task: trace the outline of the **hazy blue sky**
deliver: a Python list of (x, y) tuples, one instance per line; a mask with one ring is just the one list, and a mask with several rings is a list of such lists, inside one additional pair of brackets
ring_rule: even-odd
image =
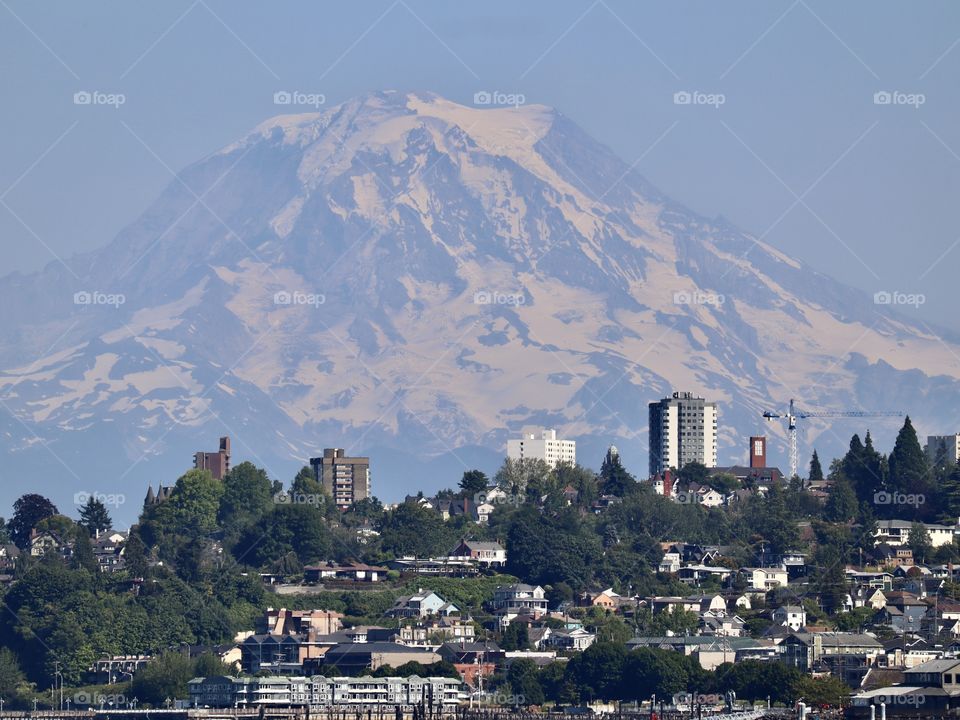
[[(706, 216), (721, 215), (824, 272), (871, 292), (883, 289), (926, 294), (919, 316), (960, 330), (955, 286), (960, 265), (960, 225), (957, 221), (960, 174), (960, 7), (957, 2), (843, 2), (758, 0), (754, 2), (424, 2), (416, 0), (338, 3), (177, 0), (155, 3), (0, 0), (0, 244), (0, 272), (34, 270), (53, 259), (102, 245), (149, 204), (180, 168), (242, 135), (260, 121), (287, 109), (273, 104), (274, 92), (285, 90), (324, 94), (328, 106), (359, 93), (384, 88), (427, 89), (469, 104), (478, 90), (522, 93), (527, 101), (554, 105), (608, 145), (668, 194)], [(123, 105), (75, 105), (75, 92), (123, 93)], [(723, 94), (721, 106), (675, 104), (675, 92)], [(879, 91), (901, 92), (890, 105), (873, 102)]]

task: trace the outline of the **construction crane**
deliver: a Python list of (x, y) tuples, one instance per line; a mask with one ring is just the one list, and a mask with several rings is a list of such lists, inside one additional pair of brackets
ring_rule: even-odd
[(769, 411), (763, 412), (763, 417), (769, 420), (775, 419), (786, 418), (788, 424), (790, 463), (790, 477), (798, 476), (798, 463), (799, 459), (798, 450), (797, 420), (809, 418), (858, 417), (902, 417), (905, 413), (898, 411), (808, 411), (797, 409), (792, 398), (789, 403), (789, 409), (787, 413), (780, 413)]

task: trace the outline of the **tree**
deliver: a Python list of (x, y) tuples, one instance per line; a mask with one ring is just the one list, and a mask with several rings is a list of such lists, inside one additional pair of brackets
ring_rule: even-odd
[(188, 694), (188, 683), (193, 674), (194, 665), (185, 655), (175, 652), (168, 652), (145, 666), (134, 675), (131, 685), (131, 694), (146, 703), (155, 707), (160, 707), (169, 699), (173, 700), (186, 698)]
[(520, 659), (512, 662), (507, 670), (507, 680), (514, 698), (513, 705), (518, 706), (540, 705), (546, 701), (543, 689), (538, 678), (537, 666), (532, 659)]
[(908, 544), (913, 554), (914, 559), (920, 562), (925, 562), (927, 556), (932, 549), (932, 544), (929, 532), (924, 524), (915, 521), (912, 525), (908, 535)]
[(280, 560), (289, 553), (293, 552), (303, 565), (325, 559), (330, 551), (330, 535), (320, 510), (314, 506), (299, 504), (283, 504), (276, 507), (243, 532), (233, 550), (237, 561), (256, 567), (265, 567)]
[(73, 550), (71, 558), (71, 563), (74, 568), (79, 569), (83, 569), (93, 573), (99, 572), (99, 568), (98, 563), (94, 555), (89, 531), (83, 525), (77, 525), (73, 534)]
[(382, 549), (398, 557), (402, 556), (431, 557), (448, 552), (455, 542), (452, 530), (445, 525), (439, 513), (432, 509), (421, 506), (418, 502), (405, 502), (386, 514), (380, 525)]
[(8, 709), (15, 707), (23, 707), (26, 701), (27, 689), (26, 678), (20, 667), (16, 656), (9, 648), (0, 648), (0, 698), (3, 698)]
[(908, 415), (897, 437), (888, 461), (891, 485), (895, 490), (908, 494), (924, 494), (932, 498), (933, 489), (928, 470), (927, 459), (921, 447), (915, 430)]
[(193, 539), (210, 534), (218, 529), (217, 518), (224, 486), (222, 482), (213, 478), (209, 471), (193, 469), (189, 471), (178, 479), (168, 500), (155, 507), (152, 518), (161, 533), (178, 537)]
[(80, 525), (87, 529), (88, 535), (94, 536), (101, 532), (108, 530), (112, 528), (112, 521), (104, 504), (94, 496), (90, 496), (85, 504), (80, 511)]
[(539, 490), (546, 487), (551, 476), (552, 467), (543, 460), (538, 458), (529, 458), (515, 459), (507, 457), (494, 478), (496, 485), (508, 493), (523, 497), (527, 494), (528, 488), (532, 490)]
[(489, 484), (489, 480), (485, 473), (479, 470), (469, 470), (464, 472), (459, 485), (464, 497), (474, 499), (486, 490)]
[(810, 481), (822, 481), (824, 478), (823, 472), (817, 451), (814, 449), (811, 459), (809, 468), (808, 479)]
[(858, 511), (857, 499), (851, 486), (844, 476), (840, 476), (835, 480), (824, 508), (824, 517), (831, 522), (847, 522), (856, 518)]
[(704, 464), (697, 461), (693, 461), (688, 463), (679, 471), (678, 476), (681, 482), (685, 484), (694, 483), (701, 485), (705, 484), (709, 475), (709, 470)]
[(132, 578), (143, 578), (147, 573), (148, 566), (147, 561), (146, 548), (140, 535), (139, 528), (135, 527), (131, 529), (121, 552), (124, 562), (125, 568)]
[(48, 517), (58, 514), (58, 509), (50, 500), (38, 494), (29, 493), (22, 496), (13, 504), (14, 514), (8, 525), (8, 530), (11, 538), (16, 545), (22, 549), (26, 548), (29, 544), (31, 531), (35, 528), (40, 521)]
[(623, 467), (619, 453), (615, 447), (611, 446), (608, 450), (601, 467), (600, 476), (603, 494), (623, 497), (630, 493), (636, 486), (636, 479)]
[(509, 625), (503, 635), (502, 641), (500, 644), (502, 649), (506, 651), (526, 650), (530, 647), (527, 626), (520, 622), (516, 622)]
[(274, 501), (271, 482), (265, 471), (248, 462), (244, 462), (231, 469), (224, 479), (217, 515), (218, 524), (228, 539), (236, 539), (243, 529), (255, 522), (273, 507)]

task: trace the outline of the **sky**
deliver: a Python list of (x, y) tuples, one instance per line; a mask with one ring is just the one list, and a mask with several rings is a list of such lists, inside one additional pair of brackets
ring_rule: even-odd
[(256, 3), (239, 0), (171, 0), (155, 3), (0, 0), (0, 274), (34, 271), (51, 261), (103, 246), (157, 197), (174, 173), (238, 138), (269, 116), (315, 108), (275, 104), (276, 93), (301, 93), (295, 97), (328, 107), (356, 95), (380, 89), (429, 90), (470, 105), (483, 91), (556, 107), (634, 166), (663, 192), (707, 217), (721, 216), (826, 274), (871, 293), (896, 291), (923, 299), (902, 309), (924, 320), (960, 331), (954, 286), (960, 259), (960, 186), (960, 5), (954, 2), (916, 2), (799, 0), (623, 2), (617, 0), (526, 2), (424, 2), (416, 0)]

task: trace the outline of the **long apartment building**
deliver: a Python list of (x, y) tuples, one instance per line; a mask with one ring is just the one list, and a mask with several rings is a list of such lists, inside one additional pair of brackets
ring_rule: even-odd
[(461, 683), (459, 679), (446, 677), (432, 677), (422, 678), (414, 675), (407, 677), (281, 677), (240, 677), (218, 676), (194, 679), (189, 682), (190, 702), (193, 707), (227, 708), (240, 707), (304, 707), (319, 708), (339, 706), (365, 707), (392, 706), (410, 707), (423, 705), (429, 708), (449, 708), (457, 705), (460, 701)]
[(338, 508), (344, 509), (361, 500), (371, 496), (371, 485), (370, 462), (368, 457), (347, 457), (341, 448), (328, 448), (323, 450), (323, 456), (310, 459), (316, 481), (329, 493)]
[(717, 466), (717, 426), (718, 414), (716, 402), (708, 401), (689, 392), (674, 392), (672, 396), (649, 404), (649, 470), (651, 477), (671, 468), (680, 469), (691, 462), (699, 462), (710, 468)]
[(562, 462), (568, 463), (572, 465), (576, 463), (576, 442), (571, 440), (564, 440), (557, 437), (556, 430), (533, 427), (524, 427), (519, 438), (507, 440), (507, 456), (513, 460), (530, 459), (542, 459), (553, 467)]

